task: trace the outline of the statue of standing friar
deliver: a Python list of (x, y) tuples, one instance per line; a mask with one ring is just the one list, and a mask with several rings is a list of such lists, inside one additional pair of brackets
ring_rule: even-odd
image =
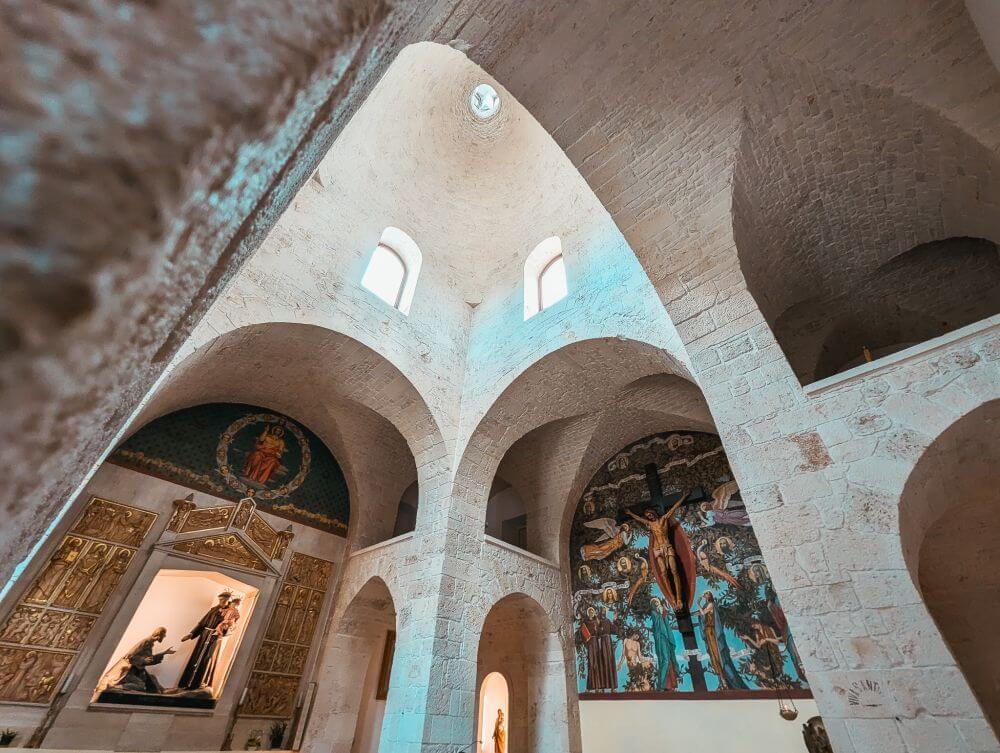
[(182, 690), (196, 690), (212, 685), (220, 647), (219, 643), (239, 617), (237, 606), (241, 600), (235, 599), (230, 591), (224, 591), (218, 595), (218, 604), (211, 608), (181, 641), (196, 640), (194, 649), (183, 671), (177, 687)]

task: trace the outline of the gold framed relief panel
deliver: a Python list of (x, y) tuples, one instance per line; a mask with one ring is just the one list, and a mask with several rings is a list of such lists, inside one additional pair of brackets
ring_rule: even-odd
[(0, 625), (0, 701), (40, 704), (50, 703), (75, 657), (133, 561), (139, 546), (149, 533), (158, 515), (154, 512), (92, 496), (70, 531), (61, 540), (40, 571)]

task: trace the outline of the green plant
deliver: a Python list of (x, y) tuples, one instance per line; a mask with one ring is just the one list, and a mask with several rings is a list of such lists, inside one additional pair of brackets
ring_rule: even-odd
[(257, 750), (261, 749), (263, 733), (261, 730), (254, 729), (250, 731), (245, 746), (245, 750)]
[(273, 749), (277, 749), (281, 748), (287, 728), (287, 722), (283, 721), (274, 721), (271, 725), (269, 730), (270, 748)]
[(8, 728), (0, 731), (0, 746), (6, 746), (10, 744), (14, 739), (17, 735), (17, 731), (12, 729)]

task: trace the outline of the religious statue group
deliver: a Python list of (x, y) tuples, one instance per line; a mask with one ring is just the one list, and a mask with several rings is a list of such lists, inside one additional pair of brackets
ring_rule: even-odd
[(786, 687), (805, 688), (805, 681), (788, 624), (775, 595), (747, 515), (717, 437), (693, 433), (649, 437), (618, 454), (592, 479), (577, 511), (571, 535), (571, 557), (581, 693), (621, 692), (750, 691)]
[(175, 698), (193, 695), (214, 696), (217, 690), (219, 656), (225, 637), (230, 634), (241, 617), (240, 610), (241, 599), (227, 590), (217, 596), (218, 603), (210, 608), (192, 629), (181, 638), (181, 642), (194, 641), (192, 650), (175, 688), (165, 689), (150, 668), (163, 662), (166, 657), (177, 652), (172, 646), (158, 652), (156, 648), (167, 636), (167, 629), (159, 626), (148, 636), (132, 647), (103, 674), (97, 689), (97, 701), (114, 702), (128, 702), (127, 695), (161, 695)]

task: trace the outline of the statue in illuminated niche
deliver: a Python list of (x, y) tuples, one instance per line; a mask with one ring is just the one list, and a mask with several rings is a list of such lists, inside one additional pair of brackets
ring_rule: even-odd
[(155, 644), (163, 641), (167, 632), (165, 627), (158, 627), (152, 634), (135, 645), (106, 671), (99, 682), (97, 689), (99, 694), (108, 689), (129, 692), (162, 693), (163, 688), (158, 680), (148, 671), (148, 667), (161, 663), (166, 656), (176, 652), (172, 647), (157, 653), (153, 651)]
[(495, 753), (505, 753), (506, 749), (506, 744), (507, 734), (503, 710), (498, 708), (493, 734), (494, 748)]

